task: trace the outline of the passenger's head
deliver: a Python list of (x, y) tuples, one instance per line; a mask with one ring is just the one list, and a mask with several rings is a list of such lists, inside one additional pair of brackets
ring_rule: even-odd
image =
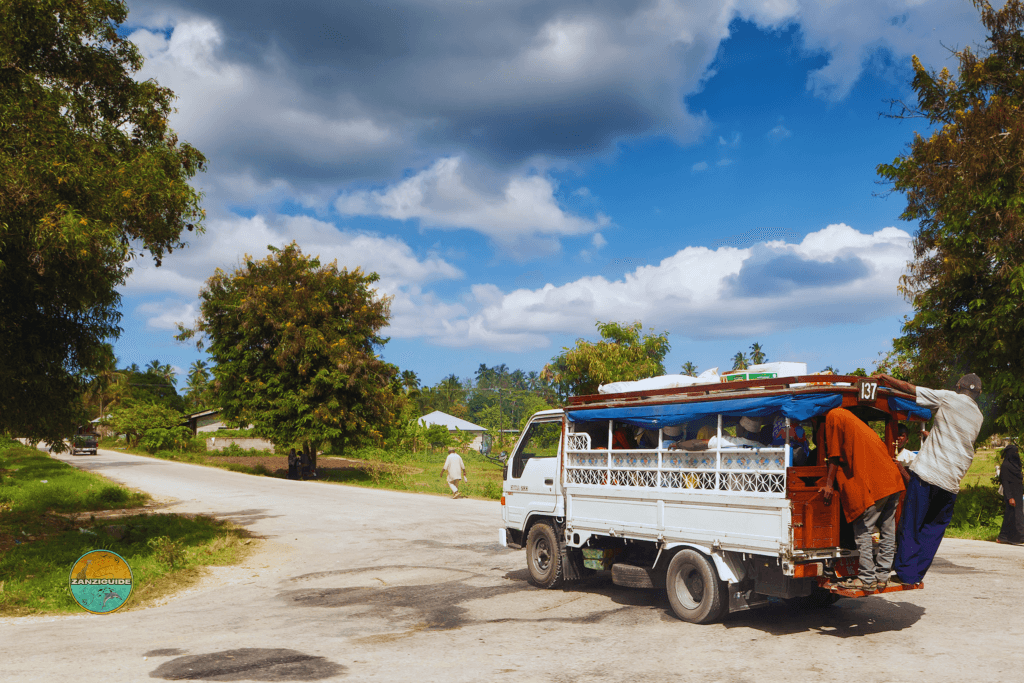
[(901, 423), (898, 425), (897, 434), (896, 445), (898, 449), (902, 449), (906, 444), (909, 438), (909, 431), (907, 425)]
[(975, 374), (971, 373), (963, 376), (957, 383), (955, 390), (959, 393), (964, 394), (977, 401), (981, 392), (981, 379)]

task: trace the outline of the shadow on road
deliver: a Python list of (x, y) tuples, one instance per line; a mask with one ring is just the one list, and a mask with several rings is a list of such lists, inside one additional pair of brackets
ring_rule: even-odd
[(278, 514), (266, 514), (268, 509), (247, 509), (234, 512), (214, 513), (212, 515), (215, 519), (229, 522), (238, 526), (248, 526), (261, 519), (277, 518), (283, 516)]
[(909, 602), (896, 602), (874, 597), (867, 598), (845, 599), (828, 608), (802, 608), (781, 604), (773, 604), (763, 608), (730, 614), (723, 622), (727, 628), (745, 627), (764, 631), (772, 635), (790, 635), (814, 630), (822, 635), (844, 638), (900, 631), (916, 624), (926, 612), (924, 608)]

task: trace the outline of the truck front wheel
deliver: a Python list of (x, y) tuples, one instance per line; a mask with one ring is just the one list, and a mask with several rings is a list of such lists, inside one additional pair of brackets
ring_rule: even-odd
[(538, 522), (532, 526), (528, 534), (526, 548), (528, 566), (532, 583), (543, 588), (554, 588), (561, 584), (563, 579), (558, 542), (555, 530), (547, 522)]
[(667, 569), (666, 586), (669, 601), (676, 616), (684, 621), (701, 624), (711, 622), (722, 616), (726, 591), (718, 577), (716, 569), (709, 559), (693, 549), (683, 549), (674, 556)]

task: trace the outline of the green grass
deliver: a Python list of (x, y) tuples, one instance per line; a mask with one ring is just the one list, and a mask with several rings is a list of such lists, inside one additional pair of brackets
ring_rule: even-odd
[(0, 512), (7, 516), (38, 515), (47, 511), (64, 513), (136, 507), (143, 505), (149, 497), (145, 494), (122, 488), (97, 475), (74, 468), (39, 451), (8, 440), (0, 440)]
[[(325, 469), (329, 464), (328, 456), (320, 456), (319, 462), (322, 480), (376, 488), (419, 492), (451, 496), (451, 491), (441, 470), (447, 455), (447, 450), (412, 452), (395, 452), (374, 448), (352, 449), (343, 456), (349, 459), (365, 461), (365, 469), (331, 472)], [(462, 456), (467, 472), (468, 481), (463, 481), (459, 488), (463, 496), (495, 500), (500, 499), (502, 490), (502, 468), (486, 459), (479, 453), (472, 450)]]
[[(99, 522), (87, 512), (139, 507), (149, 496), (120, 487), (96, 475), (78, 470), (39, 451), (10, 441), (0, 441), (0, 561), (0, 616), (83, 611), (72, 598), (67, 584), (72, 565), (86, 551), (108, 548), (124, 557), (134, 572), (135, 589), (124, 610), (192, 583), (199, 577), (201, 565), (233, 563), (247, 550), (241, 531), (205, 518), (139, 514)], [(106, 531), (111, 526), (115, 526), (119, 540)], [(164, 539), (152, 546), (149, 542), (153, 539)]]
[(992, 541), (998, 536), (1002, 522), (1002, 498), (997, 491), (997, 486), (992, 482), (999, 459), (1000, 449), (977, 449), (973, 462), (961, 485), (961, 489), (956, 502), (952, 521), (945, 534), (947, 537)]

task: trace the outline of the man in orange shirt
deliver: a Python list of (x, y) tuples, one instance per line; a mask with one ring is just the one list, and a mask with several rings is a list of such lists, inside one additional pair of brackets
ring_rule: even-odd
[[(827, 413), (825, 421), (825, 437), (829, 465), (825, 485), (821, 490), (828, 505), (833, 493), (833, 482), (837, 481), (840, 500), (846, 520), (853, 525), (860, 561), (858, 577), (844, 580), (841, 587), (859, 590), (874, 591), (888, 580), (894, 558), (896, 530), (895, 517), (900, 495), (905, 489), (903, 480), (895, 462), (889, 455), (885, 445), (872, 428), (846, 409), (836, 408)], [(877, 564), (874, 557), (872, 530), (876, 525), (880, 530), (880, 538)]]

